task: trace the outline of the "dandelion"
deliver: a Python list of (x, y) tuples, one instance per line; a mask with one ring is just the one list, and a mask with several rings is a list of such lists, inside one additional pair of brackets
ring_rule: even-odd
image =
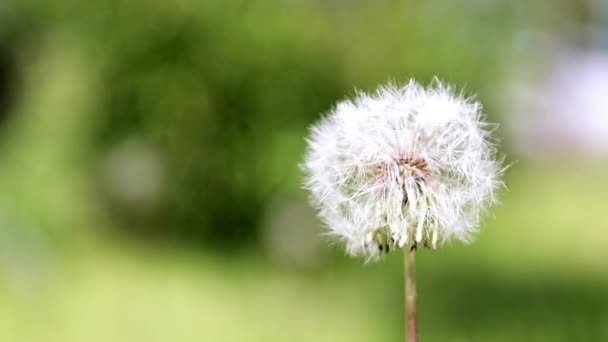
[(501, 186), (502, 164), (490, 135), (494, 126), (484, 122), (480, 104), (437, 80), (425, 88), (412, 80), (403, 86), (389, 84), (381, 87), (373, 94), (358, 93), (354, 100), (343, 100), (325, 117), (311, 129), (306, 156), (302, 167), (306, 174), (305, 187), (310, 190), (312, 202), (327, 227), (330, 235), (343, 242), (349, 254), (373, 260), (394, 249), (407, 249), (413, 253), (405, 252), (408, 311), (408, 336), (410, 341), (416, 341), (415, 310), (414, 252), (419, 245), (435, 249), (444, 243), (453, 239), (469, 242), (477, 230), (483, 213), (496, 202), (495, 191)]

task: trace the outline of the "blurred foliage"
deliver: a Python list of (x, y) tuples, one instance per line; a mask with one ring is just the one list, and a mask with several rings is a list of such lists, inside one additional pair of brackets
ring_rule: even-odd
[[(492, 119), (500, 122), (501, 86), (514, 61), (528, 60), (527, 44), (518, 45), (515, 33), (535, 25), (562, 29), (568, 1), (462, 1), (234, 0), (108, 0), (96, 3), (77, 0), (5, 0), (0, 3), (0, 341), (286, 341), (354, 341), (402, 339), (402, 269), (400, 253), (389, 254), (385, 262), (362, 267), (362, 260), (339, 258), (342, 251), (306, 242), (318, 229), (300, 187), (299, 163), (308, 126), (340, 99), (353, 94), (353, 88), (368, 90), (391, 78), (399, 82), (414, 77), (425, 83), (436, 75), (479, 95)], [(475, 245), (422, 252), (418, 259), (421, 337), (426, 341), (602, 341), (608, 339), (607, 250), (608, 229), (606, 164), (586, 164), (569, 155), (568, 162), (525, 161), (510, 168), (502, 206), (495, 211), (496, 220), (488, 219)], [(228, 252), (247, 245), (240, 253), (209, 253), (211, 245)], [(180, 244), (144, 243), (150, 237)]]
[[(404, 81), (413, 76), (426, 82), (436, 75), (483, 94), (499, 73), (497, 57), (509, 32), (509, 1), (495, 2), (490, 6), (462, 6), (431, 2), (383, 1), (371, 5), (363, 2), (258, 1), (123, 1), (113, 0), (94, 4), (78, 1), (47, 1), (25, 0), (8, 4), (8, 12), (13, 19), (4, 23), (2, 29), (18, 33), (17, 46), (35, 58), (45, 58), (45, 41), (67, 41), (85, 59), (89, 82), (79, 85), (91, 93), (87, 131), (92, 138), (81, 143), (92, 145), (91, 165), (102, 166), (106, 157), (132, 140), (144, 146), (161, 171), (151, 182), (162, 183), (162, 189), (150, 195), (158, 197), (144, 208), (128, 205), (104, 191), (107, 186), (98, 172), (100, 194), (112, 216), (123, 221), (123, 226), (139, 235), (200, 241), (247, 241), (258, 236), (256, 231), (268, 205), (277, 195), (300, 196), (298, 163), (302, 155), (307, 126), (339, 99), (352, 94), (352, 87), (368, 89), (388, 79)], [(27, 63), (21, 63), (21, 69), (27, 71)]]

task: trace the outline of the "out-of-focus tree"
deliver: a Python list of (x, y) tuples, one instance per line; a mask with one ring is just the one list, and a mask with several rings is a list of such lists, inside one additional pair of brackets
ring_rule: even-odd
[(22, 35), (21, 44), (29, 47), (28, 53), (38, 53), (36, 47), (51, 37), (61, 37), (82, 50), (87, 61), (92, 83), (79, 86), (95, 90), (89, 133), (92, 153), (89, 174), (97, 179), (100, 199), (119, 225), (138, 235), (201, 241), (249, 241), (256, 238), (261, 218), (278, 198), (301, 198), (299, 164), (308, 125), (339, 99), (352, 94), (354, 88), (369, 89), (390, 78), (400, 83), (413, 76), (426, 83), (436, 74), (451, 82), (464, 84), (470, 93), (484, 92), (499, 76), (499, 56), (509, 32), (511, 5), (505, 0), (483, 5), (471, 1), (455, 5), (436, 0), (422, 4), (411, 1), (379, 1), (372, 7), (364, 2), (327, 4), (318, 2), (248, 1), (206, 1), (180, 0), (175, 2), (110, 0), (95, 4), (73, 0), (48, 1), (25, 0), (9, 2), (18, 24), (13, 26)]

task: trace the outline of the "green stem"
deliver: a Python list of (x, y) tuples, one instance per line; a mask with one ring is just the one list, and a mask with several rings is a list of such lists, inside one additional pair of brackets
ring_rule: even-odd
[(405, 307), (406, 315), (405, 313), (406, 333), (406, 342), (418, 342), (417, 317), (417, 303), (416, 284), (415, 261), (415, 254), (416, 250), (414, 246), (411, 250), (407, 247), (403, 249), (404, 257), (404, 263), (405, 271), (404, 269), (405, 281)]

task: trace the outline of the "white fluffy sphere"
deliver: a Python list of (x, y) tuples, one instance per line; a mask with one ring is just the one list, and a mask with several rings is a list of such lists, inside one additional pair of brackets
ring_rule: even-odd
[(373, 95), (358, 93), (355, 99), (342, 101), (324, 118), (312, 127), (303, 168), (306, 174), (305, 187), (310, 190), (313, 203), (332, 235), (345, 242), (349, 254), (366, 256), (372, 258), (393, 247), (401, 248), (409, 243), (435, 247), (438, 241), (444, 242), (452, 238), (468, 241), (479, 225), (481, 213), (495, 201), (494, 193), (501, 184), (502, 164), (497, 156), (495, 144), (490, 141), (490, 125), (484, 122), (479, 103), (455, 93), (453, 89), (436, 80), (427, 89), (412, 81), (403, 86), (388, 85), (380, 87)]

